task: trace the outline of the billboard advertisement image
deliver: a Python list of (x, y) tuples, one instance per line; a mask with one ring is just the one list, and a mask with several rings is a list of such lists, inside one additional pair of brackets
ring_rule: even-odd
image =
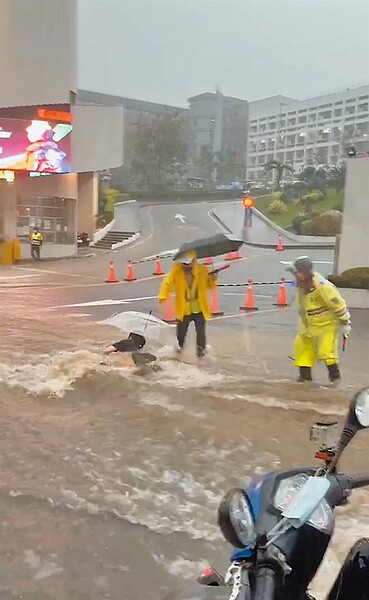
[(47, 121), (15, 119), (0, 118), (0, 170), (23, 171), (46, 173), (71, 173), (71, 139), (72, 125)]

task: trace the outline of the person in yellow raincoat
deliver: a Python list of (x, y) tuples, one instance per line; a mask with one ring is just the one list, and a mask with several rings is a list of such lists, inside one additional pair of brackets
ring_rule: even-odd
[(193, 320), (196, 330), (197, 352), (197, 356), (201, 357), (205, 355), (206, 347), (206, 321), (211, 318), (211, 313), (208, 301), (208, 290), (215, 288), (217, 284), (216, 275), (210, 275), (207, 266), (198, 264), (196, 260), (196, 254), (193, 252), (189, 252), (184, 257), (177, 260), (171, 267), (170, 271), (164, 279), (161, 286), (158, 297), (158, 301), (160, 304), (165, 302), (173, 289), (175, 296), (175, 317), (177, 321), (177, 328), (176, 333), (178, 345), (177, 352), (181, 353), (183, 349), (189, 325)]
[(330, 382), (336, 382), (340, 379), (338, 341), (339, 328), (342, 327), (342, 335), (347, 338), (351, 331), (350, 316), (346, 303), (335, 286), (314, 270), (312, 261), (308, 257), (304, 256), (297, 259), (289, 269), (294, 275), (296, 283), (296, 302), (298, 313), (298, 329), (293, 348), (294, 366), (299, 368), (299, 382), (312, 380), (311, 368), (316, 361), (321, 361), (327, 366)]

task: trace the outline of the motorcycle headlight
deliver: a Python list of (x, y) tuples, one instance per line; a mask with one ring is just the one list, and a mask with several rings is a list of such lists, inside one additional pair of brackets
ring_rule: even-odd
[(243, 548), (247, 546), (253, 545), (256, 538), (254, 524), (254, 520), (246, 493), (240, 488), (234, 488), (227, 493), (223, 498), (218, 509), (218, 524), (226, 540), (232, 544), (235, 548)]
[[(281, 511), (285, 509), (298, 492), (301, 489), (308, 479), (308, 475), (302, 473), (282, 480), (275, 495), (274, 502), (274, 506)], [(311, 516), (307, 522), (310, 525), (319, 531), (326, 534), (331, 535), (333, 531), (334, 521), (333, 511), (326, 500), (324, 499)]]

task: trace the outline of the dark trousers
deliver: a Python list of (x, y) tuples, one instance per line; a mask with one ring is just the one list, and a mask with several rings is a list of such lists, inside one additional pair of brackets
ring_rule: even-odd
[(183, 348), (189, 325), (193, 321), (195, 325), (196, 332), (197, 344), (198, 349), (205, 350), (206, 346), (205, 321), (204, 317), (202, 313), (193, 314), (184, 316), (183, 321), (177, 321), (177, 337), (178, 343), (180, 348)]
[(31, 244), (31, 257), (35, 260), (40, 260), (40, 247), (39, 245)]

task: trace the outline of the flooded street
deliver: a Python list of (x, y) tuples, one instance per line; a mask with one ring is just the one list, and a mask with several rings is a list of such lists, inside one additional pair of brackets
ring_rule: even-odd
[[(350, 340), (350, 361), (344, 360), (344, 383), (340, 389), (327, 387), (323, 366), (316, 368), (317, 383), (299, 387), (285, 352), (292, 338), (294, 314), (283, 312), (262, 317), (219, 321), (209, 324), (211, 353), (201, 366), (193, 359), (191, 335), (184, 363), (172, 360), (170, 351), (161, 359), (162, 371), (138, 376), (126, 357), (112, 357), (110, 365), (101, 365), (101, 347), (116, 336), (109, 327), (47, 309), (55, 299), (49, 291), (20, 289), (15, 299), (13, 290), (2, 290), (0, 382), (1, 390), (1, 518), (0, 593), (2, 599), (55, 600), (135, 599), (139, 597), (173, 599), (196, 588), (195, 578), (201, 568), (210, 563), (223, 572), (231, 549), (221, 538), (215, 521), (218, 502), (226, 490), (270, 469), (313, 463), (315, 447), (308, 439), (309, 427), (318, 417), (343, 417), (350, 392), (367, 382), (367, 357), (361, 352), (369, 336), (365, 329)], [(335, 566), (358, 536), (369, 535), (369, 493), (360, 491), (338, 517), (331, 564)], [(348, 451), (342, 465), (349, 471), (365, 471), (368, 440), (363, 432)], [(315, 587), (324, 592), (325, 573)]]

